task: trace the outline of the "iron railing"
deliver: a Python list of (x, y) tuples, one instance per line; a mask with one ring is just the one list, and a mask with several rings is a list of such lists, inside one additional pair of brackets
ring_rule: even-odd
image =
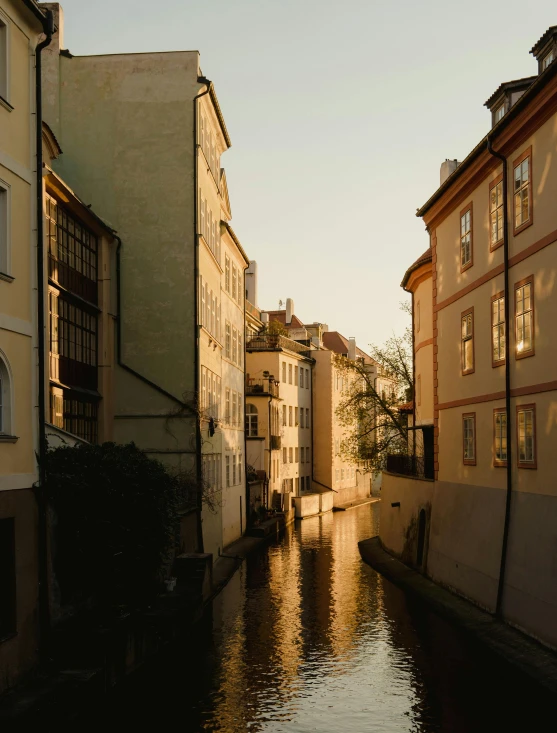
[(420, 478), (433, 479), (434, 477), (433, 466), (431, 462), (426, 460), (423, 456), (415, 456), (404, 454), (393, 454), (387, 455), (386, 466), (388, 472)]
[(270, 395), (279, 398), (279, 385), (274, 380), (266, 378), (256, 379), (250, 378), (246, 381), (245, 394), (248, 395)]

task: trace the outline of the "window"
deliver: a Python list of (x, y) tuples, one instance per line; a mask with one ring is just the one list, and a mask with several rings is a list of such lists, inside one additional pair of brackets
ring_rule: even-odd
[(421, 375), (417, 375), (417, 385), (416, 389), (417, 397), (417, 405), (421, 407)]
[(236, 456), (234, 453), (232, 456), (232, 485), (236, 485), (237, 481), (236, 478)]
[(306, 462), (309, 463), (310, 461), (310, 448), (308, 447), (306, 447)]
[(298, 386), (298, 373), (299, 369), (298, 366), (295, 366), (294, 369), (294, 385), (297, 386)]
[(309, 389), (310, 384), (309, 379), (309, 369), (306, 369), (306, 389)]
[(285, 447), (283, 447), (283, 463), (287, 463), (287, 448)]
[(235, 301), (237, 298), (237, 269), (235, 265), (233, 263), (232, 268), (232, 297)]
[(310, 426), (309, 409), (310, 408), (306, 408), (305, 413), (306, 411), (306, 428), (309, 428)]
[(461, 314), (461, 348), (462, 374), (466, 375), (474, 372), (474, 346), (473, 331), (474, 309), (472, 308)]
[(294, 407), (294, 420), (295, 426), (297, 426), (299, 425), (298, 414), (298, 407)]
[(535, 425), (535, 404), (517, 406), (517, 450), (518, 468), (537, 468)]
[(300, 383), (299, 381), (300, 388), (302, 388), (304, 387), (304, 370), (301, 366), (299, 371)]
[(515, 335), (516, 341), (516, 358), (518, 359), (534, 355), (534, 277), (532, 275), (516, 284), (515, 285), (515, 311), (516, 331)]
[(226, 487), (230, 487), (230, 456), (226, 454), (225, 461), (225, 471)]
[(466, 465), (476, 465), (476, 432), (475, 427), (476, 417), (475, 413), (468, 413), (463, 415), (463, 463)]
[(284, 362), (282, 362), (282, 382), (285, 383), (286, 383), (286, 363)]
[(507, 420), (506, 411), (503, 409), (494, 409), (494, 466), (507, 466)]
[(297, 447), (295, 447), (295, 456), (294, 461), (297, 463), (299, 463), (299, 448)]
[(241, 485), (242, 479), (242, 453), (238, 454), (238, 483), (240, 483)]
[(295, 479), (295, 492), (298, 496), (299, 492), (299, 479), (297, 476)]
[(337, 483), (339, 480), (339, 469), (336, 469), (335, 472), (335, 479)]
[(501, 173), (490, 185), (490, 250), (492, 251), (503, 243), (503, 176)]
[(227, 321), (225, 324), (225, 354), (226, 358), (231, 359), (232, 354), (231, 345), (231, 324)]
[(292, 406), (289, 406), (288, 408), (289, 422), (289, 426), (292, 426), (293, 424), (293, 410)]
[(288, 383), (291, 384), (292, 384), (292, 364), (289, 364), (288, 367)]
[(230, 408), (230, 388), (226, 388), (225, 391), (225, 420), (228, 422), (226, 423), (230, 422), (231, 417)]
[(531, 153), (532, 149), (530, 146), (521, 156), (514, 161), (513, 166), (514, 172), (513, 199), (514, 221), (514, 234), (516, 235), (532, 223), (531, 173)]
[(0, 435), (11, 435), (13, 429), (11, 419), (11, 376), (7, 362), (0, 355)]
[(232, 394), (232, 425), (235, 426), (237, 425), (238, 417), (238, 406), (237, 393), (233, 389)]
[(285, 426), (287, 425), (287, 409), (286, 405), (282, 405), (282, 425)]
[(249, 403), (246, 407), (246, 433), (248, 437), (256, 437), (258, 434), (258, 412), (256, 407)]
[(240, 306), (242, 302), (242, 294), (244, 293), (243, 278), (243, 271), (242, 269), (238, 269), (238, 274), (237, 301)]
[(97, 386), (97, 315), (75, 305), (68, 299), (51, 290), (49, 294), (49, 317), (51, 326), (50, 345), (51, 361), (52, 365), (51, 378), (56, 379), (65, 384), (81, 388), (95, 390)]
[(226, 292), (230, 293), (231, 284), (230, 279), (231, 279), (230, 266), (230, 260), (229, 256), (225, 254), (225, 288)]
[(420, 303), (420, 301), (419, 300), (416, 305), (416, 331), (419, 332), (421, 327)]
[(0, 595), (0, 639), (16, 632), (16, 579), (15, 546), (15, 522), (14, 517), (0, 519), (0, 587), (2, 591)]
[(232, 361), (237, 364), (238, 358), (238, 334), (237, 329), (233, 327), (232, 330)]
[(542, 63), (542, 71), (548, 68), (549, 65), (553, 62), (554, 58), (554, 51), (552, 50), (543, 58)]
[(472, 228), (473, 224), (472, 211), (472, 202), (466, 208), (461, 211), (460, 216), (460, 241), (461, 263), (461, 273), (473, 265), (473, 243)]
[(7, 102), (10, 93), (9, 86), (9, 44), (8, 27), (0, 16), (0, 96)]
[(98, 406), (97, 401), (93, 398), (87, 398), (71, 390), (63, 389), (63, 429), (90, 443), (96, 443), (98, 440)]
[(303, 477), (301, 477), (300, 484), (302, 493), (303, 492), (305, 491), (305, 478)]
[(495, 110), (494, 115), (494, 122), (495, 124), (501, 120), (504, 116), (506, 111), (506, 107), (504, 103)]
[(237, 364), (240, 368), (242, 366), (243, 356), (243, 339), (241, 330), (239, 330), (238, 333), (238, 359)]
[(10, 189), (8, 185), (0, 180), (0, 273), (10, 276), (11, 265), (10, 260)]
[(300, 462), (303, 463), (305, 462), (305, 449), (306, 448), (302, 447), (300, 449)]
[(504, 292), (500, 292), (492, 297), (491, 302), (492, 348), (492, 366), (495, 367), (505, 363), (505, 311)]
[(293, 448), (291, 447), (290, 446), (288, 450), (289, 456), (289, 463), (293, 463)]

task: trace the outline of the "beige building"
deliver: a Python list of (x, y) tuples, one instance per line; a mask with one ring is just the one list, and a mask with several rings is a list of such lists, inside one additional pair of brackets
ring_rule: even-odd
[[(238, 537), (245, 526), (245, 458), (243, 448), (243, 393), (244, 271), (249, 263), (229, 224), (231, 213), (226, 179), (220, 160), (231, 143), (212, 82), (201, 74), (198, 51), (90, 56), (73, 56), (64, 46), (62, 8), (52, 3), (58, 29), (44, 63), (44, 116), (65, 153), (53, 162), (53, 170), (118, 232), (117, 258), (120, 310), (115, 396), (114, 440), (121, 442), (131, 441), (172, 468), (204, 484), (204, 501), (197, 501), (197, 509), (185, 507), (182, 525), (183, 550), (205, 549), (217, 559), (222, 547)], [(230, 487), (226, 483), (226, 457), (232, 470)], [(202, 534), (197, 528), (202, 503)], [(230, 412), (225, 405), (230, 389)], [(232, 411), (236, 395), (237, 417)]]
[(40, 640), (38, 619), (44, 619), (45, 605), (39, 594), (41, 520), (45, 515), (36, 499), (34, 487), (39, 478), (36, 457), (39, 451), (38, 376), (36, 367), (37, 331), (37, 218), (40, 194), (37, 183), (37, 132), (36, 83), (35, 66), (48, 25), (47, 20), (33, 1), (0, 0), (0, 693), (15, 683), (37, 663)]
[(557, 170), (553, 163), (557, 138), (557, 27), (551, 27), (531, 49), (538, 63), (537, 76), (502, 84), (487, 102), (493, 128), (462, 162), (446, 161), (440, 187), (418, 212), (429, 230), (431, 249), (431, 279), (424, 269), (422, 283), (412, 282), (412, 273), (404, 285), (414, 293), (414, 332), (421, 302), (420, 327), (428, 323), (424, 339), (432, 338), (432, 380), (423, 380), (430, 367), (417, 351), (416, 370), (422, 377), (423, 418), (429, 418), (433, 401), (435, 482), (385, 476), (381, 537), (386, 546), (421, 567), (432, 577), (549, 645), (557, 647), (557, 574), (555, 560), (557, 513), (557, 482), (555, 475), (557, 380), (553, 326), (557, 316), (557, 298), (554, 285), (557, 274), (557, 216), (556, 212)]

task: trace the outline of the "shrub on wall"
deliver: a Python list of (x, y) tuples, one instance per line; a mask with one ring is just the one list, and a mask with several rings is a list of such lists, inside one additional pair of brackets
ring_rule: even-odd
[(46, 492), (57, 518), (56, 526), (54, 568), (64, 603), (75, 603), (89, 599), (97, 606), (109, 607), (114, 606), (137, 607), (149, 602), (160, 587), (164, 565), (174, 545), (178, 518), (177, 513), (180, 482), (159, 462), (148, 457), (132, 443), (127, 445), (105, 443), (101, 445), (84, 445), (55, 448), (46, 454)]

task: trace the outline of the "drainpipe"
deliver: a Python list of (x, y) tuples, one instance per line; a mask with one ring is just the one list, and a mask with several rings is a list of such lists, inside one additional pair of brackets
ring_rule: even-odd
[(50, 610), (48, 581), (49, 577), (48, 558), (48, 535), (47, 498), (45, 493), (46, 471), (45, 461), (47, 448), (46, 427), (46, 405), (45, 382), (46, 378), (45, 299), (43, 196), (42, 116), (42, 74), (41, 51), (51, 43), (54, 30), (53, 13), (47, 9), (43, 15), (34, 4), (26, 1), (26, 5), (41, 21), (45, 38), (35, 49), (35, 77), (36, 169), (37, 256), (38, 371), (38, 423), (39, 433), (38, 458), (39, 480), (36, 494), (38, 507), (38, 565), (39, 635), (40, 651), (43, 661), (47, 659), (50, 631)]
[(493, 149), (491, 139), (487, 137), (487, 148), (490, 154), (502, 161), (503, 170), (503, 242), (504, 264), (504, 297), (505, 331), (505, 403), (507, 426), (507, 482), (505, 512), (500, 565), (496, 605), (496, 616), (502, 619), (502, 608), (506, 570), (507, 552), (510, 523), (512, 492), (512, 468), (511, 393), (510, 366), (510, 331), (509, 264), (508, 217), (508, 183), (507, 160), (503, 154)]
[[(198, 77), (198, 83), (206, 85), (206, 90), (196, 95), (193, 100), (193, 143), (194, 165), (194, 215), (193, 219), (194, 225), (193, 229), (194, 243), (194, 297), (193, 320), (195, 339), (195, 360), (194, 389), (195, 399), (199, 400), (200, 370), (199, 330), (198, 325), (199, 275), (199, 247), (198, 224), (198, 116), (198, 100), (210, 92), (213, 83), (205, 77)], [(196, 477), (198, 489), (197, 494), (197, 515), (198, 547), (200, 552), (204, 553), (204, 544), (202, 522), (202, 512), (203, 506), (202, 483), (203, 482), (201, 453), (202, 443), (200, 415), (198, 414), (195, 421), (196, 457)]]
[(413, 407), (412, 411), (413, 421), (413, 449), (412, 453), (414, 466), (416, 459), (416, 398), (417, 400), (416, 391), (416, 376), (415, 372), (416, 368), (415, 361), (415, 318), (414, 314), (415, 298), (414, 291), (411, 292), (412, 324), (412, 400)]

